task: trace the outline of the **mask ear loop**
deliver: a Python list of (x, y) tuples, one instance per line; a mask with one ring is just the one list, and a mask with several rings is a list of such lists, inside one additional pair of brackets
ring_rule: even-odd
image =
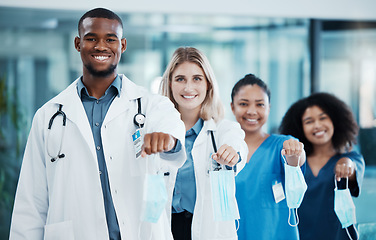
[[(356, 240), (359, 239), (359, 235), (357, 230), (354, 225), (352, 225), (356, 234)], [(354, 240), (353, 239), (350, 234), (348, 230), (348, 228), (346, 228), (346, 232), (350, 240)]]
[(348, 189), (348, 176), (346, 179), (346, 189)]
[(235, 219), (236, 223), (234, 224), (237, 225), (236, 232), (237, 232), (240, 226), (239, 219)]
[[(298, 226), (299, 222), (299, 218), (298, 216), (297, 209), (293, 210), (295, 209), (290, 209), (289, 207), (289, 212), (288, 223), (291, 227), (295, 227)], [(291, 224), (290, 220), (291, 218), (291, 211), (294, 211), (295, 213), (296, 224)]]
[(335, 189), (333, 190), (337, 190), (337, 183), (336, 176), (334, 175)]
[[(282, 153), (282, 152), (281, 150), (281, 155), (283, 159), (285, 164), (288, 164), (285, 157)], [(300, 156), (298, 156), (298, 161), (297, 166), (293, 166), (295, 167), (299, 167), (300, 161)]]
[[(295, 210), (289, 208), (288, 224), (292, 227), (294, 227), (298, 226), (299, 222), (300, 222), (297, 211), (297, 207)], [(295, 214), (295, 216), (296, 224), (291, 224), (291, 220), (290, 222), (291, 216), (291, 211), (294, 211)], [(287, 162), (284, 155), (281, 153), (283, 159), (285, 164), (287, 165)], [(298, 162), (296, 167), (299, 167), (300, 161), (300, 155), (298, 158)]]
[[(334, 176), (335, 188), (335, 190), (338, 189), (337, 184), (337, 180), (336, 176)], [(348, 179), (346, 176), (346, 189), (348, 189)]]

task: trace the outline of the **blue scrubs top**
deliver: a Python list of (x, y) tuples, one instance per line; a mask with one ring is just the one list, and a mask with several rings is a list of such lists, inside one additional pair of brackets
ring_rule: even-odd
[[(284, 141), (292, 138), (291, 136), (277, 135), (272, 134), (261, 144), (252, 156), (249, 161), (236, 177), (236, 197), (238, 204), (240, 216), (238, 234), (239, 240), (248, 240), (252, 239), (263, 240), (290, 240), (299, 239), (298, 228), (292, 227), (288, 224), (289, 210), (285, 199), (277, 203), (275, 202), (272, 190), (272, 186), (276, 181), (281, 182), (284, 188), (284, 161), (281, 155)], [(291, 217), (291, 223), (295, 224), (295, 219)], [(302, 168), (306, 167), (303, 164)]]
[[(339, 220), (334, 211), (334, 190), (335, 186), (334, 179), (335, 174), (334, 173), (335, 166), (338, 160), (343, 157), (349, 157), (356, 165), (356, 175), (357, 185), (349, 189), (352, 196), (356, 197), (359, 195), (364, 174), (364, 161), (361, 155), (353, 151), (348, 153), (335, 155), (326, 163), (319, 172), (317, 177), (314, 176), (308, 163), (306, 171), (305, 178), (308, 188), (298, 212), (300, 220), (299, 226), (300, 239), (305, 240), (342, 240), (349, 239), (345, 229), (343, 229)], [(340, 185), (345, 185), (345, 180), (340, 180), (342, 181), (338, 184), (338, 188), (346, 188)], [(353, 236), (354, 232), (352, 226), (349, 230)]]

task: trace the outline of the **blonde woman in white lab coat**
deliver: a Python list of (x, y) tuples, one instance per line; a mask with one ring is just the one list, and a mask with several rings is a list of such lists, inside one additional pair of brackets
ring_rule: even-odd
[(223, 120), (223, 107), (218, 97), (218, 87), (211, 67), (206, 57), (198, 49), (191, 47), (181, 47), (176, 50), (163, 76), (160, 90), (162, 94), (170, 98), (180, 113), (186, 129), (185, 145), (187, 157), (184, 164), (177, 172), (173, 172), (172, 178), (176, 177), (175, 185), (169, 187), (172, 198), (171, 208), (172, 214), (172, 232), (175, 240), (191, 239), (196, 240), (221, 239), (237, 239), (235, 220), (229, 221), (219, 221), (214, 218), (209, 172), (218, 164), (227, 165), (226, 169), (234, 167), (232, 171), (239, 172), (245, 164), (248, 150), (244, 140), (245, 134), (237, 122)]

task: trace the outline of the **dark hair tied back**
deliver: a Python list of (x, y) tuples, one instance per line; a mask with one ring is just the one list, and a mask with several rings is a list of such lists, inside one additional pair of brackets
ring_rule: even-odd
[(257, 77), (253, 74), (247, 74), (235, 84), (232, 90), (231, 97), (232, 103), (234, 100), (234, 98), (239, 91), (243, 86), (252, 85), (257, 85), (264, 90), (265, 93), (267, 94), (269, 102), (270, 102), (271, 93), (266, 83), (261, 80), (261, 79)]

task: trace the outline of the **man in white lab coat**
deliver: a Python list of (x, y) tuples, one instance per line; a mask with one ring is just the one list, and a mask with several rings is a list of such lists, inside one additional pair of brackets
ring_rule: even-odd
[(121, 55), (126, 49), (126, 40), (123, 36), (123, 27), (121, 19), (109, 9), (97, 8), (85, 13), (80, 20), (78, 26), (79, 36), (74, 39), (75, 47), (80, 54), (83, 64), (83, 75), (75, 81), (66, 89), (39, 109), (34, 117), (21, 169), (11, 224), (10, 239), (54, 239), (75, 240), (134, 239), (172, 239), (169, 220), (164, 210), (156, 223), (141, 220), (145, 197), (145, 175), (158, 173), (163, 175), (166, 183), (173, 181), (169, 173), (181, 166), (183, 162), (174, 159), (185, 159), (184, 142), (185, 127), (173, 105), (167, 98), (149, 93), (129, 80), (123, 75), (117, 74), (117, 68)]

